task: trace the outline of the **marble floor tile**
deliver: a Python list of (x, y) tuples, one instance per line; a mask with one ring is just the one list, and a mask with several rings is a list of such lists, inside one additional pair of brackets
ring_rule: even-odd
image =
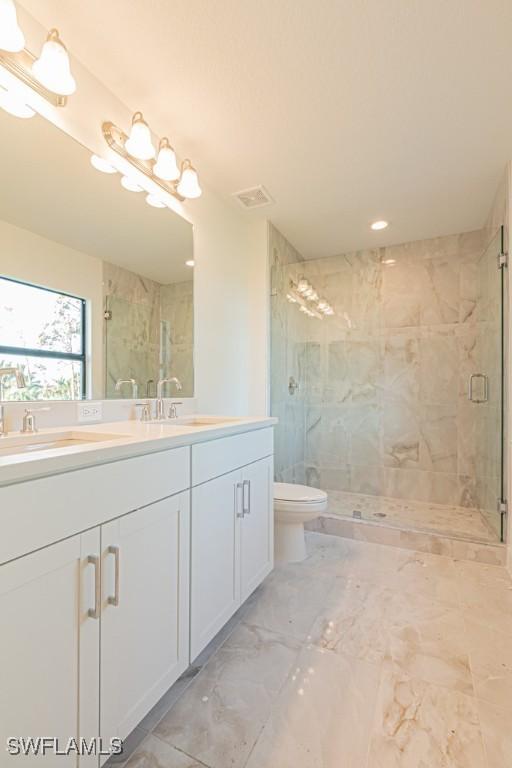
[[(403, 657), (405, 646), (399, 644), (397, 637), (398, 630), (426, 623), (445, 620), (453, 615), (453, 606), (448, 603), (442, 603), (430, 597), (405, 591), (397, 592), (382, 584), (378, 584), (350, 578), (335, 585), (325, 600), (325, 604), (311, 631), (311, 641), (320, 647), (370, 661), (377, 662), (383, 659), (392, 643), (392, 648)], [(407, 636), (412, 639), (412, 633)]]
[(441, 618), (400, 627), (389, 628), (386, 656), (396, 671), (470, 695), (474, 694), (473, 683), (465, 635), (465, 625), (460, 612), (452, 611), (452, 613)]
[(475, 694), (478, 698), (489, 702), (502, 710), (512, 712), (512, 644), (510, 634), (498, 630), (480, 622), (478, 617), (470, 617), (466, 614), (465, 627), (465, 641), (468, 647), (471, 669), (473, 676)]
[(501, 567), (463, 561), (456, 561), (455, 565), (457, 576), (457, 586), (462, 607), (470, 619), (477, 616), (479, 621), (487, 626), (512, 635), (512, 580), (505, 568)]
[(244, 765), (249, 753), (270, 713), (271, 706), (296, 660), (299, 649), (298, 643), (290, 638), (242, 623), (234, 632), (187, 689), (182, 697), (155, 728), (154, 734), (169, 744), (214, 768), (240, 768)]
[(512, 707), (501, 711), (488, 702), (477, 700), (477, 706), (487, 759), (487, 768), (507, 768), (512, 765)]
[(249, 598), (249, 606), (245, 616), (246, 622), (301, 640), (305, 640), (322, 606), (322, 602), (336, 577), (333, 572), (326, 573), (321, 563), (316, 569), (315, 563), (305, 564), (304, 570), (277, 567), (264, 582), (256, 594)]
[(380, 688), (367, 768), (485, 768), (486, 761), (475, 699), (462, 693), (399, 673), (392, 669), (385, 669)]
[(268, 721), (247, 763), (247, 768), (360, 768), (365, 766), (379, 680), (379, 667), (316, 648), (303, 651), (292, 674), (283, 689)]
[(126, 765), (126, 768), (208, 768), (205, 764), (179, 751), (153, 735), (149, 735), (132, 756)]

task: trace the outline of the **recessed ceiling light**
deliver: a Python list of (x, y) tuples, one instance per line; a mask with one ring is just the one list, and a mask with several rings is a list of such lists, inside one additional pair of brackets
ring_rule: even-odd
[(371, 225), (371, 229), (375, 231), (383, 230), (384, 229), (388, 227), (388, 222), (384, 220), (380, 220), (373, 222)]
[(195, 261), (193, 260), (187, 260), (185, 263), (186, 266), (190, 267), (194, 267), (195, 265)]
[(396, 260), (392, 258), (382, 259), (382, 263), (389, 266), (394, 265), (396, 262)]

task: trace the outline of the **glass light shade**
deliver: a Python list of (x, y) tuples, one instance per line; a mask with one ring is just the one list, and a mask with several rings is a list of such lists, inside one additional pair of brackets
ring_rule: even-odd
[(39, 58), (32, 64), (32, 71), (37, 80), (45, 87), (49, 90), (57, 94), (67, 96), (75, 92), (76, 88), (76, 83), (71, 73), (69, 58), (66, 48), (62, 42), (56, 29), (52, 29), (49, 34), (47, 40), (44, 44)]
[(90, 158), (91, 165), (97, 170), (104, 173), (111, 174), (117, 173), (117, 169), (109, 163), (103, 158), (94, 154)]
[(19, 52), (23, 50), (25, 46), (25, 41), (23, 33), (18, 24), (16, 8), (14, 4), (13, 0), (0, 0), (0, 49), (9, 52)]
[(125, 149), (129, 154), (138, 159), (145, 160), (149, 160), (155, 158), (155, 149), (152, 143), (150, 130), (141, 112), (136, 112), (133, 117), (132, 121), (132, 125), (129, 138), (125, 142)]
[(327, 308), (328, 308), (329, 305), (328, 304), (324, 299), (320, 299), (318, 302), (318, 309), (322, 311)]
[(137, 192), (142, 192), (143, 188), (133, 179), (128, 176), (122, 176), (121, 180), (121, 184), (126, 191)]
[(178, 179), (180, 175), (180, 171), (178, 167), (174, 150), (169, 144), (167, 139), (163, 138), (160, 143), (157, 161), (153, 167), (154, 174), (159, 178), (166, 181), (174, 181)]
[(26, 119), (32, 117), (36, 114), (34, 110), (29, 107), (26, 103), (10, 91), (3, 91), (0, 95), (0, 107), (13, 116)]
[(146, 197), (146, 202), (151, 206), (157, 208), (163, 208), (167, 207), (165, 203), (156, 195), (152, 194), (148, 194)]
[(309, 283), (308, 282), (305, 278), (301, 278), (298, 283), (297, 289), (299, 293), (303, 294), (310, 289)]
[(191, 199), (199, 197), (202, 193), (199, 183), (197, 173), (191, 164), (189, 160), (185, 160), (182, 165), (182, 168), (180, 180), (177, 186), (177, 191), (182, 197)]

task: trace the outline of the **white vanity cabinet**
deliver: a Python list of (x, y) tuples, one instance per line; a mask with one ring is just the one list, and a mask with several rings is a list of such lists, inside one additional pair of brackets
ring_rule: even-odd
[[(273, 568), (273, 437), (271, 427), (116, 460), (0, 487), (0, 768), (33, 762), (34, 758), (11, 757), (3, 750), (8, 737), (50, 737), (58, 739), (60, 748), (73, 738), (108, 749), (111, 738), (124, 739)], [(51, 767), (98, 768), (108, 756), (96, 754), (77, 756), (73, 753), (68, 756), (46, 755), (45, 764)]]
[(273, 568), (273, 487), (272, 430), (268, 429), (202, 444), (192, 447), (191, 562), (190, 646), (192, 662), (245, 600), (263, 580)]
[(160, 501), (101, 526), (102, 591), (101, 636), (101, 709), (100, 732), (105, 741), (113, 737), (125, 738), (188, 666), (189, 519), (190, 493), (186, 492)]
[[(99, 528), (72, 537), (0, 567), (0, 723), (1, 765), (33, 763), (34, 758), (10, 757), (5, 750), (7, 738), (52, 736), (59, 739), (62, 749), (72, 737), (94, 738), (98, 734), (99, 642), (100, 632), (99, 609), (100, 545)], [(49, 768), (76, 765), (76, 756), (57, 757), (49, 755), (44, 759)], [(97, 757), (82, 757), (80, 766), (97, 764)]]

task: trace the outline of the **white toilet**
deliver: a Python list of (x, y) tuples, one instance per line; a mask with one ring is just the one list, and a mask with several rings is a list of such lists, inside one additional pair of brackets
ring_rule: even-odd
[(327, 507), (327, 493), (318, 489), (301, 485), (286, 483), (274, 483), (275, 562), (298, 562), (304, 560), (306, 556), (304, 529), (304, 524), (318, 517)]

